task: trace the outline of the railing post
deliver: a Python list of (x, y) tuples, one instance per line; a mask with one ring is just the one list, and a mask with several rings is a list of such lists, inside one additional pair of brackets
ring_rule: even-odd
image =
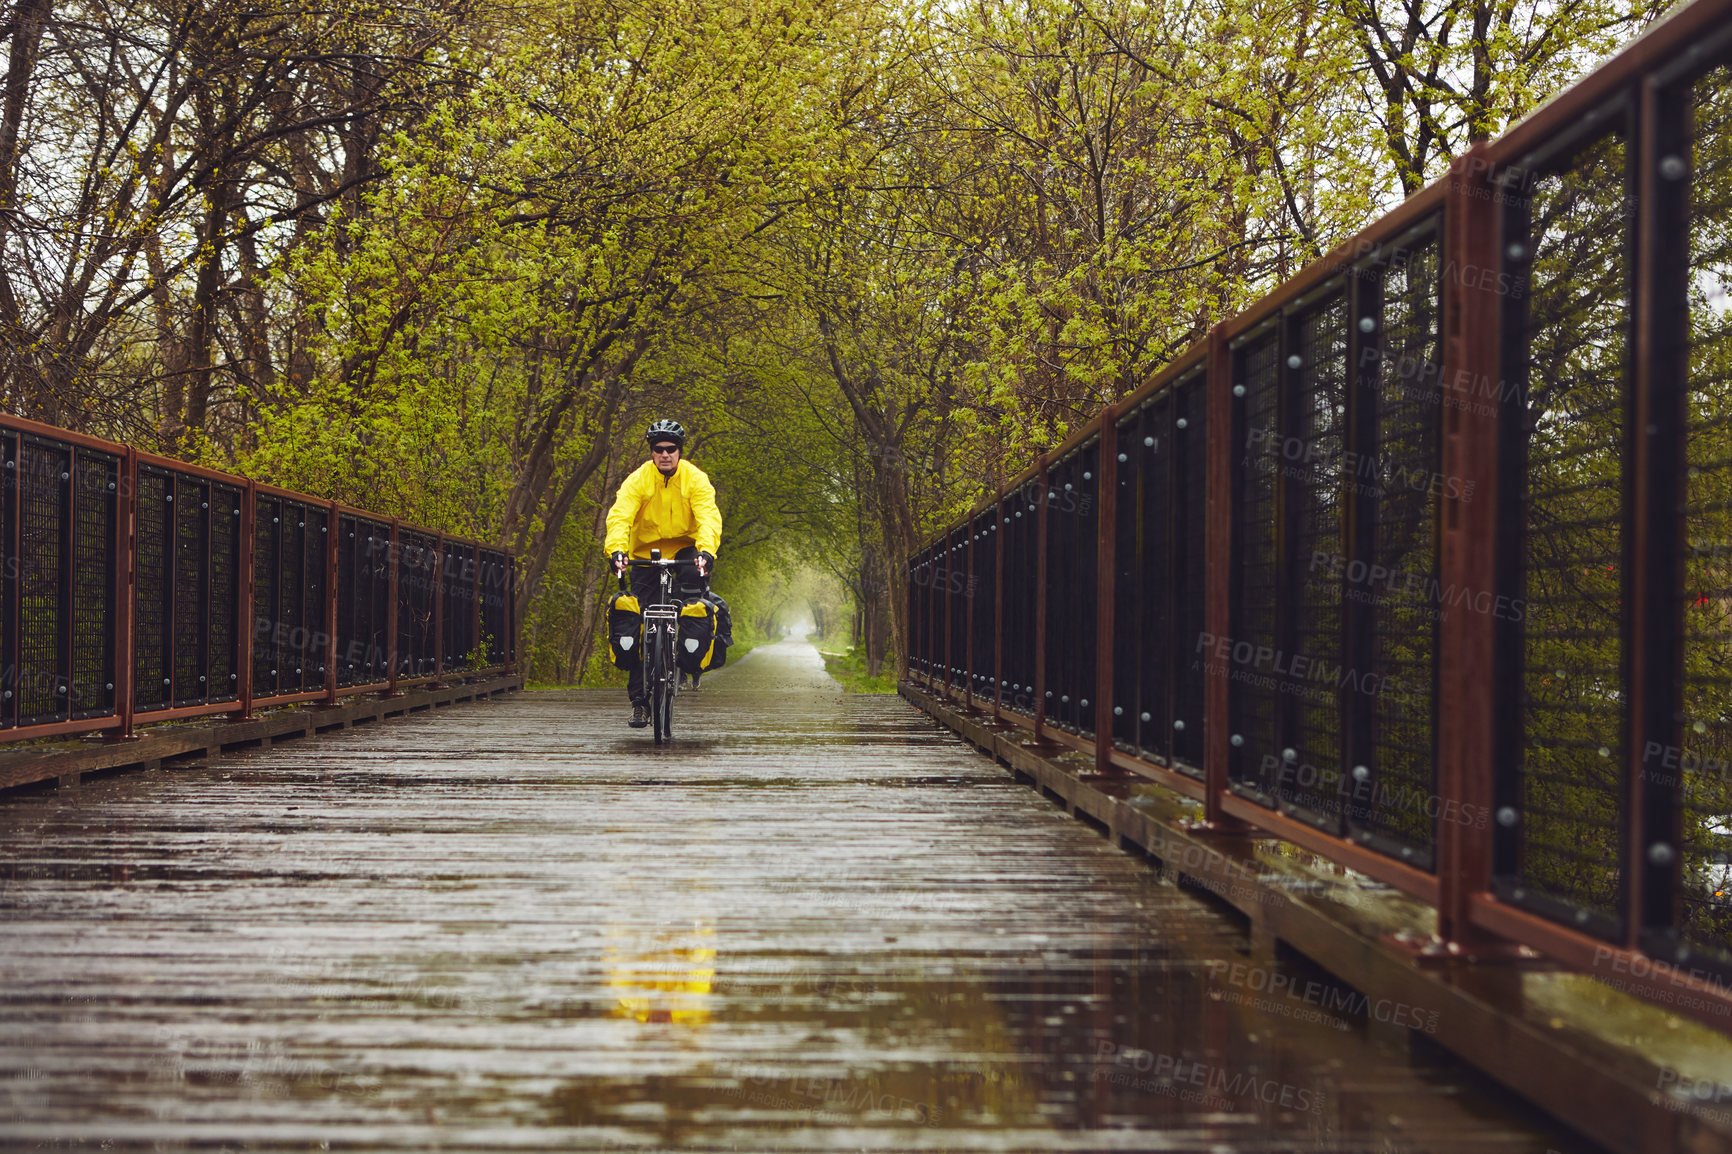
[(1038, 456), (1036, 481), (1039, 493), (1037, 512), (1036, 547), (1034, 711), (1033, 739), (1037, 743), (1043, 741), (1046, 713), (1047, 595), (1048, 561), (1047, 556), (1049, 489), (1048, 455), (1044, 452)]
[(1005, 516), (1004, 487), (1001, 482), (996, 489), (993, 529), (995, 578), (994, 584), (993, 631), (993, 675), (992, 716), (995, 722), (1000, 720), (1004, 678), (1003, 661), (1004, 556), (1004, 528)]
[(334, 500), (327, 503), (328, 529), (326, 536), (326, 591), (324, 613), (328, 640), (327, 647), (325, 702), (334, 706), (337, 699), (337, 672), (340, 655), (338, 651), (338, 617), (339, 589), (338, 572), (339, 538), (341, 534), (340, 504)]
[(1095, 750), (1096, 773), (1112, 773), (1114, 691), (1116, 556), (1117, 418), (1120, 406), (1108, 404), (1099, 415), (1099, 463), (1097, 473), (1097, 577)]
[(432, 570), (434, 583), (433, 635), (434, 639), (434, 677), (433, 686), (437, 687), (443, 684), (445, 669), (444, 640), (444, 621), (446, 536), (442, 532), (436, 536), (436, 553)]
[(941, 664), (943, 694), (947, 699), (951, 696), (953, 655), (953, 607), (950, 586), (954, 564), (955, 547), (948, 531), (942, 537), (941, 554), (943, 561), (943, 585), (937, 585), (935, 574), (935, 589), (943, 590), (937, 597), (942, 609), (943, 624), (941, 633), (943, 660)]
[(395, 696), (398, 678), (400, 615), (400, 562), (401, 558), (400, 535), (400, 518), (393, 516), (390, 520), (390, 534), (387, 557), (388, 575), (388, 601), (389, 607), (387, 633), (387, 681), (385, 696)]
[[(1206, 381), (1206, 434), (1205, 617), (1208, 633), (1217, 638), (1228, 638), (1231, 623), (1230, 576), (1233, 571), (1234, 418), (1232, 357), (1224, 325), (1215, 325), (1208, 337)], [(1242, 824), (1226, 816), (1221, 803), (1229, 791), (1230, 737), (1229, 671), (1225, 663), (1205, 662), (1205, 735), (1204, 750), (1205, 792), (1205, 823), (1212, 828), (1230, 828)]]
[(115, 644), (116, 649), (115, 676), (116, 709), (120, 720), (119, 737), (124, 740), (134, 738), (135, 614), (137, 470), (137, 450), (127, 447), (117, 466), (117, 498), (115, 507), (116, 611)]
[[(1488, 613), (1455, 613), (1444, 616), (1438, 626), (1437, 716), (1446, 720), (1437, 737), (1437, 784), (1444, 806), (1455, 801), (1463, 812), (1491, 813), (1494, 801), (1494, 681), (1496, 620)], [(1496, 588), (1497, 408), (1450, 405), (1442, 409), (1441, 472), (1459, 483), (1472, 500), (1457, 499), (1451, 486), (1442, 497), (1441, 587), (1489, 592)], [(1500, 301), (1494, 289), (1445, 273), (1441, 285), (1443, 385), (1465, 388), (1498, 379)], [(1483, 143), (1454, 161), (1447, 190), (1444, 233), (1445, 269), (1500, 268), (1500, 190), (1491, 183)], [(1492, 844), (1490, 830), (1459, 821), (1437, 822), (1438, 934), (1456, 947), (1488, 941), (1471, 923), (1471, 899), (1490, 888)]]
[[(240, 570), (237, 611), (239, 622), (237, 651), (238, 719), (252, 719), (254, 692), (253, 677), (257, 622), (253, 619), (257, 581), (255, 547), (257, 491), (255, 482), (247, 480), (241, 490), (241, 511), (237, 560)], [(269, 624), (274, 645), (277, 622), (272, 620)]]
[(974, 687), (977, 677), (975, 661), (974, 627), (975, 615), (975, 538), (974, 525), (977, 518), (971, 514), (964, 524), (968, 538), (966, 543), (964, 597), (964, 652), (965, 672), (963, 680), (964, 709), (972, 713), (974, 707)]
[(472, 629), (471, 636), (472, 652), (480, 652), (484, 669), (486, 657), (486, 648), (483, 642), (481, 607), (483, 592), (481, 553), (479, 545), (471, 545), (470, 550), (471, 582), (471, 607)]

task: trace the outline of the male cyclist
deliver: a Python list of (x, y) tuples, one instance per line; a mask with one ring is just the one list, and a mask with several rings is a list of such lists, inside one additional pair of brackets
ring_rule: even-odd
[[(680, 423), (658, 419), (645, 432), (652, 458), (623, 479), (607, 520), (606, 547), (616, 574), (628, 572), (627, 557), (648, 560), (652, 549), (660, 550), (663, 557), (695, 560), (700, 577), (712, 573), (722, 531), (722, 522), (713, 486), (706, 474), (682, 458), (686, 434)], [(627, 690), (634, 711), (628, 724), (639, 729), (649, 724), (649, 709), (641, 663), (630, 671)], [(630, 567), (632, 591), (643, 605), (654, 603), (660, 591), (654, 567)]]

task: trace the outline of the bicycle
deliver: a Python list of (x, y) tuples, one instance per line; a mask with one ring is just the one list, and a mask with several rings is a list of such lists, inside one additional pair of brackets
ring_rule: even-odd
[[(662, 559), (659, 550), (652, 550), (650, 560), (628, 559), (627, 566), (659, 569), (657, 602), (641, 606), (644, 626), (644, 646), (642, 653), (644, 687), (650, 699), (655, 743), (659, 745), (671, 740), (672, 704), (679, 691), (677, 658), (679, 603), (674, 596), (674, 571), (681, 566), (697, 566), (693, 560)], [(620, 574), (621, 590), (629, 588), (626, 575)]]

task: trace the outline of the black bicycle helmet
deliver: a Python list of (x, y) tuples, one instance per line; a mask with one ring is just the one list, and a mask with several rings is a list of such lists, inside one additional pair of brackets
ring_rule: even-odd
[(683, 449), (687, 434), (683, 427), (676, 421), (663, 419), (652, 423), (646, 431), (646, 441), (652, 445), (659, 442), (672, 441), (676, 443)]

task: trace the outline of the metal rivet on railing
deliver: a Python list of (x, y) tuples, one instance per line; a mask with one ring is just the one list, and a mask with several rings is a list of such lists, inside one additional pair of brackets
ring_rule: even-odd
[(1299, 369), (1303, 364), (1303, 358), (1298, 354), (1291, 354), (1287, 360), (1287, 366), (1291, 369)]
[(1590, 917), (1589, 911), (1585, 909), (1579, 909), (1575, 915), (1575, 921), (1579, 924), (1584, 924), (1588, 922)]
[(1598, 755), (1602, 758), (1609, 758), (1611, 752), (1608, 747), (1602, 746), (1598, 748)]
[(1123, 716), (1123, 708), (1121, 707), (1115, 706), (1113, 710), (1114, 716)]
[(1156, 438), (1152, 436), (1146, 436), (1143, 440), (1143, 445), (1148, 448), (1152, 448), (1156, 446), (1157, 442)]
[(235, 516), (241, 516), (241, 509), (237, 507), (232, 509), (232, 514)]
[(231, 673), (229, 676), (231, 681), (237, 680), (238, 675)]
[(1527, 253), (1525, 246), (1520, 243), (1513, 243), (1508, 246), (1506, 251), (1509, 259), (1513, 261), (1521, 261), (1526, 257)]
[(1653, 864), (1661, 866), (1669, 865), (1674, 859), (1675, 855), (1671, 846), (1663, 842), (1658, 842), (1649, 847), (1648, 858)]
[(1370, 316), (1366, 316), (1359, 319), (1358, 326), (1361, 332), (1369, 334), (1375, 330), (1376, 322), (1374, 318)]
[(108, 491), (116, 491), (116, 483), (111, 481), (112, 482), (108, 482), (106, 487)]
[(1297, 753), (1295, 749), (1291, 748), (1283, 749), (1283, 759), (1287, 761), (1292, 761), (1297, 760)]
[(107, 691), (111, 691), (115, 688), (113, 683), (107, 683), (105, 687)]
[(204, 682), (207, 678), (203, 675), (201, 675), (197, 678), (200, 682)]
[(70, 476), (69, 472), (63, 471), (60, 476), (60, 478), (63, 482), (69, 480)]
[(172, 493), (166, 494), (165, 498), (166, 502), (171, 503), (173, 502), (174, 498)]
[(1413, 848), (1404, 845), (1401, 850), (1401, 856), (1404, 858), (1411, 858), (1413, 855)]
[(1362, 782), (1368, 779), (1370, 772), (1367, 766), (1361, 765), (1356, 765), (1352, 771), (1352, 775), (1355, 780)]
[(1073, 487), (1069, 482), (1064, 485), (1064, 491), (1068, 492), (1072, 491)]
[(1180, 418), (1175, 422), (1176, 428), (1182, 430), (1188, 428), (1188, 422), (1186, 418)]
[(1089, 704), (1088, 699), (1082, 699), (1079, 704), (1079, 708), (1088, 708)]
[(1053, 691), (1047, 690), (1044, 695), (1047, 698), (1051, 698), (1053, 695)]
[(171, 684), (171, 680), (169, 678), (165, 678), (161, 680), (163, 685), (167, 686)]
[(1123, 463), (1127, 462), (1128, 458), (1126, 454), (1121, 453), (1116, 456), (1119, 463)]
[(1496, 818), (1499, 824), (1507, 828), (1514, 827), (1519, 819), (1518, 813), (1513, 807), (1505, 806), (1497, 811)]
[(1676, 155), (1667, 155), (1659, 160), (1658, 169), (1661, 175), (1667, 179), (1673, 180), (1683, 179), (1687, 171), (1687, 165), (1681, 157)]
[(1151, 714), (1147, 712), (1142, 712), (1140, 715), (1140, 720), (1146, 724), (1152, 720)]
[(1246, 387), (1242, 384), (1235, 384), (1232, 389), (1232, 392), (1235, 397), (1244, 397), (1246, 394)]
[(1236, 734), (1230, 735), (1230, 744), (1235, 747), (1241, 747), (1244, 743), (1244, 739), (1242, 735)]
[(1014, 513), (1015, 517), (1019, 518), (1022, 516), (1022, 512), (1023, 511), (1019, 510)]
[(56, 695), (64, 695), (67, 691), (65, 685), (56, 685)]
[(1174, 731), (1183, 731), (1185, 728), (1185, 722), (1181, 719), (1176, 719), (1173, 724)]

